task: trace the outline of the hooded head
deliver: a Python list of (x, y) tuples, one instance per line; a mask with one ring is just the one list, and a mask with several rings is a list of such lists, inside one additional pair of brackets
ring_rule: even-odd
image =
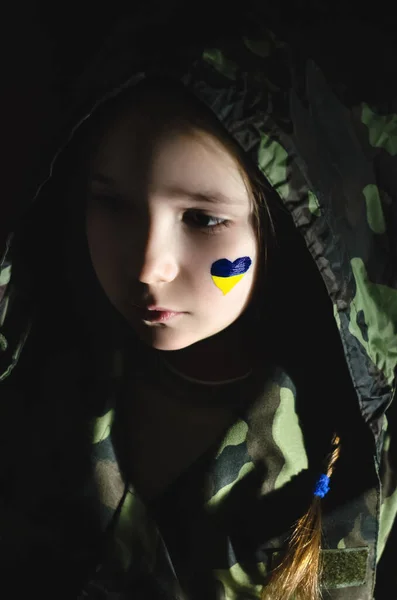
[(126, 91), (102, 108), (92, 121), (83, 160), (79, 167), (84, 176), (77, 179), (85, 187), (86, 233), (92, 266), (102, 289), (111, 303), (145, 343), (159, 350), (179, 350), (216, 335), (237, 322), (244, 313), (251, 310), (263, 270), (269, 218), (259, 176), (245, 158), (241, 150), (210, 112), (181, 87), (169, 80), (149, 79)]

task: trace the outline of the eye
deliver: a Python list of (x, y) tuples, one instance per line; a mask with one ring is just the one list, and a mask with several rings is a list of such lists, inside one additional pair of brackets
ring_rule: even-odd
[(190, 227), (203, 230), (207, 233), (213, 233), (223, 227), (229, 226), (230, 222), (228, 220), (212, 216), (198, 210), (187, 211), (184, 216), (184, 220)]
[(104, 193), (91, 193), (90, 198), (93, 202), (97, 204), (102, 208), (112, 213), (117, 213), (121, 211), (126, 208), (126, 203), (123, 199), (121, 195)]

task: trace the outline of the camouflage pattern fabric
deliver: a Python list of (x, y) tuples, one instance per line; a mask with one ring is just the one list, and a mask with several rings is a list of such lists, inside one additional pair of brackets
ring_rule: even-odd
[[(305, 508), (334, 427), (341, 429), (344, 451), (332, 482), (332, 490), (325, 502), (324, 539), (324, 597), (328, 600), (374, 600), (377, 562), (395, 554), (393, 529), (397, 507), (397, 491), (394, 453), (396, 419), (394, 415), (397, 363), (397, 209), (396, 192), (397, 116), (365, 103), (351, 108), (335, 95), (315, 63), (295, 64), (292, 53), (266, 29), (251, 20), (240, 39), (197, 49), (174, 61), (167, 57), (153, 68), (153, 60), (137, 59), (129, 27), (124, 23), (80, 84), (81, 101), (73, 116), (77, 124), (58, 152), (98, 105), (151, 72), (166, 72), (180, 80), (213, 111), (262, 172), (291, 216), (327, 290), (344, 358), (334, 377), (345, 368), (350, 380), (333, 396), (327, 393), (332, 377), (316, 390), (305, 391), (305, 380), (278, 365), (271, 373), (263, 373), (263, 392), (227, 433), (205, 470), (208, 487), (200, 518), (205, 519), (207, 536), (192, 552), (197, 567), (212, 560), (214, 586), (205, 598), (241, 600), (257, 598), (275, 553), (282, 549), (288, 529)], [(92, 441), (90, 452), (91, 493), (83, 486), (85, 497), (95, 504), (99, 530), (106, 536), (105, 550), (82, 588), (79, 598), (128, 598), (131, 584), (136, 598), (185, 598), (161, 529), (121, 476), (110, 433), (115, 407), (114, 398), (108, 397), (100, 412), (86, 420)], [(35, 283), (36, 273), (14, 265), (18, 250), (11, 235), (0, 273), (0, 372), (2, 404), (11, 429), (18, 421), (9, 405), (25, 406), (15, 391), (18, 371), (41, 301)], [(17, 496), (20, 515), (9, 516), (24, 522), (30, 514), (21, 499), (22, 489), (10, 481), (4, 466), (2, 489), (6, 491), (4, 506)], [(311, 379), (316, 382), (315, 349), (304, 358)], [(48, 492), (43, 479), (40, 486), (32, 484), (39, 507)], [(38, 430), (45, 406), (33, 397)], [(3, 523), (3, 546), (17, 535)], [(397, 576), (390, 575), (389, 599), (397, 595)], [(26, 444), (39, 443), (31, 429), (26, 425)], [(24, 534), (34, 536), (27, 524), (17, 533), (22, 547)], [(60, 412), (57, 417), (60, 432), (66, 427)], [(318, 398), (326, 398), (327, 420)], [(79, 397), (78, 380), (69, 397)], [(183, 489), (175, 489), (173, 498), (183, 497)], [(39, 206), (43, 185), (32, 206)], [(58, 391), (61, 381), (54, 378), (54, 389)], [(59, 451), (72, 447), (72, 438)]]

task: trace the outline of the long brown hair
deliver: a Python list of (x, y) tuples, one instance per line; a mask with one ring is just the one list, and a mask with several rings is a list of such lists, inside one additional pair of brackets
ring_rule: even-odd
[[(262, 593), (261, 600), (318, 600), (321, 596), (320, 586), (322, 571), (321, 551), (322, 523), (321, 496), (314, 494), (312, 502), (307, 512), (297, 522), (293, 530), (283, 557), (271, 574), (269, 580)], [(333, 439), (331, 453), (327, 456), (324, 473), (328, 479), (332, 476), (335, 464), (339, 457), (340, 451), (340, 438), (335, 434)]]

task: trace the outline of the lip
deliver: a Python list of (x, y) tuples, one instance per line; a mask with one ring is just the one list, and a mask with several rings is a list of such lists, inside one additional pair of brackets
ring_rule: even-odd
[(170, 309), (162, 307), (152, 305), (147, 307), (142, 307), (136, 306), (139, 317), (144, 321), (152, 323), (159, 323), (168, 321), (173, 318), (184, 313)]
[(177, 311), (173, 309), (169, 308), (162, 307), (154, 305), (149, 305), (147, 306), (141, 307), (142, 309), (150, 311), (163, 312), (169, 312), (178, 313), (181, 311)]
[(166, 311), (147, 311), (146, 315), (143, 318), (144, 321), (147, 321), (151, 323), (158, 323), (168, 321), (173, 318), (179, 315), (184, 314), (182, 313)]

